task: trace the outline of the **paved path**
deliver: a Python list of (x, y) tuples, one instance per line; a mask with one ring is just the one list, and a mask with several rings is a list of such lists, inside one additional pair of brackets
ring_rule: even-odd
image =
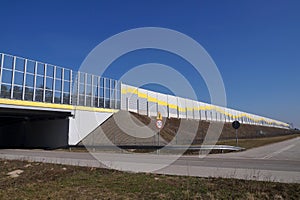
[[(231, 177), (243, 179), (262, 180), (266, 180), (284, 182), (293, 182), (300, 183), (300, 137), (298, 137), (293, 139), (252, 149), (246, 151), (223, 154), (212, 154), (203, 159), (207, 161), (207, 162), (202, 164), (200, 168), (195, 168), (196, 164), (191, 165), (199, 175), (205, 177), (209, 176), (218, 177), (216, 176), (225, 177)], [(193, 157), (187, 157), (184, 159), (193, 159)], [(198, 164), (201, 162), (199, 159)], [(208, 162), (209, 166), (207, 166)], [(171, 170), (172, 166), (170, 166)]]
[(232, 153), (228, 153), (223, 155), (218, 154), (212, 155), (210, 155), (210, 157), (217, 158), (246, 158), (261, 159), (282, 160), (289, 160), (300, 161), (300, 137), (296, 138), (277, 143), (271, 144), (241, 152)]
[(243, 179), (260, 180), (286, 182), (293, 182), (300, 183), (300, 138), (296, 138), (290, 140), (237, 153), (221, 154), (210, 155), (203, 158), (196, 156), (183, 156), (178, 158), (173, 155), (158, 155), (107, 153), (92, 153), (92, 154), (80, 152), (54, 151), (32, 150), (0, 150), (0, 158), (11, 159), (21, 159), (25, 160), (74, 165), (96, 167), (108, 167), (126, 171), (143, 172), (151, 172), (165, 174), (187, 175), (191, 176), (236, 178)]

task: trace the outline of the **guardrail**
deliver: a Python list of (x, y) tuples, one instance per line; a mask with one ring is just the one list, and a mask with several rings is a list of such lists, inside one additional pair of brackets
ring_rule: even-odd
[[(176, 145), (172, 146), (154, 145), (115, 145), (117, 146), (109, 145), (101, 145), (99, 146), (81, 146), (82, 147), (88, 148), (103, 149), (118, 149), (116, 148), (125, 149), (140, 149), (149, 150), (153, 149), (156, 150), (164, 148), (166, 150), (221, 150), (236, 151), (240, 151), (246, 149), (242, 147), (231, 146), (227, 145), (200, 145), (194, 146)], [(75, 146), (75, 147), (79, 147), (79, 146)]]

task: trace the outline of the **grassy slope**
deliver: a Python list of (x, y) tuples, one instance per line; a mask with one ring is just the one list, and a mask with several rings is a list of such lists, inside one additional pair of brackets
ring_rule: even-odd
[[(290, 184), (266, 182), (248, 181), (231, 179), (186, 177), (180, 176), (168, 176), (140, 173), (136, 174), (130, 173), (120, 172), (112, 170), (67, 166), (39, 163), (30, 163), (23, 161), (8, 161), (0, 160), (0, 199), (79, 199), (196, 199), (279, 199), (300, 199), (300, 184)], [(18, 178), (10, 178), (5, 174), (16, 169), (21, 169), (25, 171)]]

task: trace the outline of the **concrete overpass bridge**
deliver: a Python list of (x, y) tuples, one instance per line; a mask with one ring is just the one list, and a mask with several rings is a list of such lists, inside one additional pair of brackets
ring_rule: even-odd
[(201, 102), (138, 88), (118, 82), (118, 81), (61, 67), (54, 65), (2, 53), (0, 55), (0, 147), (44, 147), (54, 148), (77, 144), (111, 116), (120, 110), (124, 110), (138, 113), (142, 115), (156, 116), (159, 111), (163, 117), (170, 118), (181, 118), (198, 120), (230, 122), (238, 119), (241, 123), (254, 125), (267, 126), (288, 129), (290, 125), (280, 121), (256, 115)]

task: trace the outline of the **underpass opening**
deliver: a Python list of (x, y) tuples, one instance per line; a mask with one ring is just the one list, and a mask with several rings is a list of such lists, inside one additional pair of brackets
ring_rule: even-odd
[(58, 111), (35, 110), (29, 109), (3, 108), (0, 108), (0, 148), (39, 148), (48, 149), (64, 147), (68, 146), (69, 118), (72, 112)]

